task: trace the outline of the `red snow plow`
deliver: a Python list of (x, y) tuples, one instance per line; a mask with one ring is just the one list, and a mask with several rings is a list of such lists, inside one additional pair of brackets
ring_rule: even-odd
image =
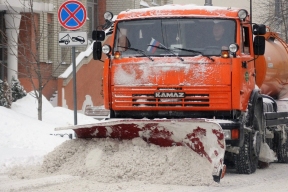
[(158, 145), (162, 147), (177, 146), (187, 146), (201, 156), (207, 159), (213, 165), (213, 178), (217, 183), (224, 176), (226, 168), (224, 164), (225, 142), (224, 134), (220, 125), (212, 120), (202, 119), (155, 119), (151, 120), (147, 119), (110, 119), (112, 120), (99, 121), (99, 123), (80, 125), (58, 128), (56, 130), (60, 130), (73, 129), (77, 135), (78, 138), (105, 138), (107, 137), (121, 139), (132, 139), (138, 137), (140, 137), (147, 142)]

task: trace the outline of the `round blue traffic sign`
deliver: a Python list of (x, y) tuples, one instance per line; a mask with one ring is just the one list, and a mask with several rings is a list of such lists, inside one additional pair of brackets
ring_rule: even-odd
[(73, 0), (69, 0), (69, 1), (64, 2), (60, 7), (58, 11), (58, 19), (60, 24), (66, 29), (70, 30), (74, 30), (78, 29), (84, 25), (87, 16), (86, 9), (82, 3), (78, 1)]

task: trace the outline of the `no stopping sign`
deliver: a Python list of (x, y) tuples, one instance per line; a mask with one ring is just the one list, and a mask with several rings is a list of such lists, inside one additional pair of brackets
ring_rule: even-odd
[(59, 7), (58, 14), (58, 18), (59, 22), (65, 29), (70, 30), (76, 30), (82, 27), (84, 24), (86, 20), (87, 16), (86, 8), (85, 7), (81, 2), (73, 0), (70, 0), (65, 2)]

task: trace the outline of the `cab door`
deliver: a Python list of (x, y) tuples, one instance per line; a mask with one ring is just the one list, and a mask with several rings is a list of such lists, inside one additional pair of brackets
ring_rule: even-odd
[(240, 82), (242, 82), (242, 89), (240, 90), (242, 107), (245, 109), (247, 106), (250, 95), (252, 91), (255, 87), (256, 78), (255, 71), (255, 63), (253, 49), (253, 37), (251, 28), (252, 27), (248, 24), (244, 25), (240, 25), (240, 43), (239, 47), (240, 51), (240, 56), (242, 65), (240, 75)]

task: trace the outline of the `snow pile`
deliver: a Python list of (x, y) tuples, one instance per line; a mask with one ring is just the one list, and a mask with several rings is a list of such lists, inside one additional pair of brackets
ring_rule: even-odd
[(38, 164), (42, 162), (43, 156), (54, 149), (54, 147), (59, 145), (67, 139), (48, 135), (53, 129), (53, 127), (45, 123), (21, 114), (9, 109), (0, 106), (0, 117), (1, 115), (0, 128), (1, 126), (0, 133), (1, 137), (0, 142), (0, 152), (1, 156), (0, 161), (0, 173), (5, 172), (7, 169), (16, 165), (21, 165)]
[[(59, 107), (54, 108), (48, 100), (44, 97), (42, 97), (43, 105), (43, 121), (38, 121), (37, 108), (38, 104), (32, 92), (30, 92), (24, 97), (12, 103), (11, 109), (0, 106), (0, 115), (1, 119), (0, 124), (0, 173), (6, 172), (10, 168), (14, 166), (27, 165), (39, 165), (42, 163), (44, 155), (52, 151), (57, 146), (61, 144), (69, 138), (63, 138), (49, 135), (54, 132), (54, 128), (57, 126), (65, 126), (74, 124), (74, 114), (72, 110)], [(97, 120), (78, 113), (78, 122), (84, 124), (97, 122)]]
[[(36, 119), (38, 118), (38, 109), (37, 111), (38, 106), (38, 102), (35, 96), (34, 92), (29, 92), (26, 96), (12, 103), (11, 109), (16, 112), (33, 118)], [(42, 113), (46, 113), (45, 112), (50, 110), (54, 108), (53, 107), (51, 103), (43, 96), (42, 99)]]
[(276, 161), (277, 159), (275, 152), (272, 150), (270, 148), (267, 143), (262, 143), (260, 149), (259, 159), (260, 161), (268, 163)]
[[(44, 122), (54, 126), (50, 130), (54, 130), (55, 126), (65, 126), (74, 125), (74, 111), (72, 110), (60, 107), (53, 107), (53, 106), (43, 95), (42, 100), (42, 122), (38, 122), (40, 123)], [(30, 117), (37, 120), (38, 118), (38, 103), (36, 98), (35, 97), (33, 92), (30, 92), (27, 96), (20, 99), (13, 103), (11, 107), (12, 111), (25, 115), (23, 117), (25, 118)], [(77, 113), (77, 123), (78, 125), (98, 122), (98, 120), (96, 120), (83, 114), (79, 113)]]
[[(0, 111), (0, 116), (5, 118), (4, 122), (1, 119), (0, 128), (1, 126), (0, 133), (1, 134), (0, 145), (1, 147), (20, 148), (25, 148), (29, 149), (49, 151), (53, 150), (54, 146), (59, 144), (63, 142), (63, 139), (59, 139), (58, 137), (53, 137), (49, 136), (50, 132), (54, 129), (50, 125), (37, 120), (15, 112), (15, 111), (2, 107)], [(50, 144), (55, 143), (56, 144)]]
[(46, 172), (61, 174), (69, 174), (86, 178), (94, 181), (107, 183), (124, 182), (135, 180), (136, 181), (146, 181), (150, 183), (184, 185), (208, 185), (215, 184), (212, 177), (212, 164), (205, 158), (201, 157), (196, 153), (187, 147), (178, 146), (172, 147), (160, 147), (152, 144), (148, 144), (140, 138), (130, 140), (120, 141), (107, 138), (108, 139), (101, 139), (83, 140), (83, 139), (67, 141), (46, 156), (42, 168)]

